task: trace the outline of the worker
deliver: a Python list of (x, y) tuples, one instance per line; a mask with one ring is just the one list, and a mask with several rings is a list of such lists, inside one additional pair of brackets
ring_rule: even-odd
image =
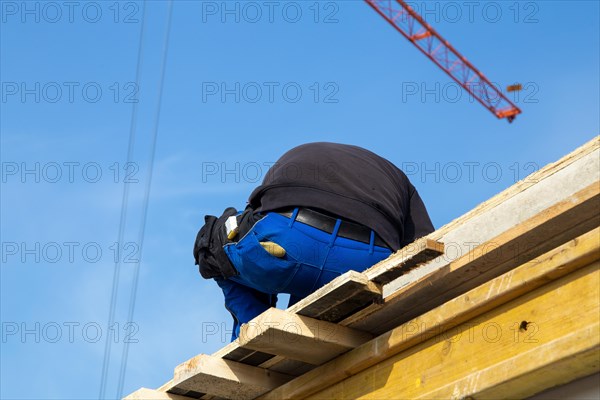
[(278, 292), (291, 294), (288, 307), (348, 270), (362, 271), (422, 236), (429, 234), (434, 229), (422, 199), (406, 175), (389, 161), (363, 148), (342, 144), (320, 142), (301, 145), (286, 152), (268, 171), (261, 185), (252, 192), (246, 208), (240, 212), (233, 208), (227, 208), (219, 218), (208, 215), (196, 238), (194, 249), (194, 257), (202, 276), (207, 279), (214, 279), (223, 291), (226, 307), (234, 319), (232, 341), (239, 336), (240, 326), (276, 304)]

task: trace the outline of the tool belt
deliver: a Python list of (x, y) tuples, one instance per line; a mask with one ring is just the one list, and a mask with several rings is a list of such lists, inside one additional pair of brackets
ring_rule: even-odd
[(203, 278), (208, 279), (215, 278), (222, 279), (237, 275), (238, 273), (223, 248), (226, 244), (234, 242), (228, 238), (225, 227), (226, 220), (231, 216), (237, 216), (239, 231), (238, 237), (242, 237), (262, 216), (255, 214), (252, 208), (249, 206), (240, 214), (235, 208), (231, 207), (227, 208), (220, 217), (209, 215), (205, 215), (205, 224), (199, 231), (195, 240), (193, 252), (195, 264), (199, 266), (199, 271)]
[[(342, 220), (338, 231), (337, 236), (365, 243), (370, 244), (371, 228), (365, 226), (354, 222), (348, 221), (336, 216), (328, 215), (322, 212), (307, 208), (300, 208), (295, 220), (328, 233), (333, 233), (338, 219)], [(389, 246), (375, 233), (374, 245), (387, 248)], [(291, 218), (293, 214), (293, 209), (288, 209), (275, 211), (275, 212), (286, 217)]]

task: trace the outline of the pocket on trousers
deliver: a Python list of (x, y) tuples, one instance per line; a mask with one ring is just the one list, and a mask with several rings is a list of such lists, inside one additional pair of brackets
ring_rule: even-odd
[(242, 281), (247, 285), (260, 291), (273, 294), (278, 293), (291, 281), (298, 268), (298, 263), (287, 255), (282, 258), (274, 256), (268, 252), (261, 246), (256, 232), (252, 229), (239, 242), (226, 245), (225, 251), (239, 273), (235, 278)]

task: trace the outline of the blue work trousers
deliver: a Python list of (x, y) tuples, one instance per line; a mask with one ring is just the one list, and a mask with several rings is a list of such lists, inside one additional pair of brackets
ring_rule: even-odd
[[(290, 293), (290, 306), (348, 270), (362, 271), (390, 255), (391, 249), (374, 245), (375, 233), (371, 232), (370, 244), (338, 236), (337, 232), (342, 221), (338, 219), (333, 232), (328, 233), (295, 220), (297, 208), (290, 218), (270, 211), (260, 220), (237, 242), (228, 244), (223, 248), (240, 275), (225, 279), (216, 280), (223, 291), (225, 298), (225, 306), (233, 316), (234, 322), (232, 341), (239, 336), (240, 325), (249, 321), (276, 303), (276, 294), (281, 293)], [(266, 241), (274, 242), (285, 249), (285, 256), (276, 257), (265, 250), (259, 243)]]

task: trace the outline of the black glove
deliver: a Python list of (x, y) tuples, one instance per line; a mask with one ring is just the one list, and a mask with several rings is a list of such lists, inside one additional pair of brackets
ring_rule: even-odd
[(237, 214), (236, 208), (228, 207), (219, 218), (209, 215), (205, 215), (205, 223), (198, 233), (194, 245), (193, 253), (196, 265), (199, 265), (199, 271), (203, 278), (207, 279), (214, 278), (227, 278), (238, 274), (228, 257), (224, 251), (223, 246), (230, 242), (227, 237), (225, 226), (227, 218)]

